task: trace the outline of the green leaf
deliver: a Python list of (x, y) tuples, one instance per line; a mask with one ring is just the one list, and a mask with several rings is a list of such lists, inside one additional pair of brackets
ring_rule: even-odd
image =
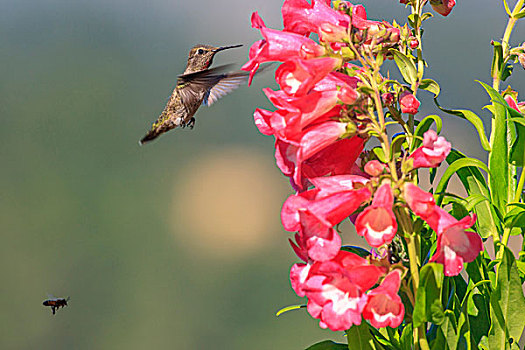
[(491, 110), (494, 116), (491, 140), (491, 144), (493, 148), (489, 154), (489, 159), (488, 163), (490, 171), (489, 181), (491, 192), (492, 203), (500, 212), (504, 212), (504, 208), (508, 197), (509, 167), (507, 136), (507, 122), (508, 114), (507, 109), (508, 105), (501, 95), (491, 87), (482, 82), (478, 81), (488, 93), (492, 101)]
[(437, 100), (438, 99), (434, 99), (436, 106), (443, 111), (449, 114), (457, 116), (470, 122), (477, 130), (481, 145), (485, 151), (490, 151), (490, 144), (487, 138), (483, 124), (482, 119), (473, 112), (469, 110), (457, 109), (459, 110), (444, 109), (446, 108), (441, 107)]
[(341, 250), (347, 251), (355, 254), (363, 258), (365, 258), (371, 254), (370, 251), (358, 246), (352, 246), (346, 245), (341, 247)]
[(408, 57), (399, 51), (395, 49), (388, 50), (394, 55), (394, 59), (405, 81), (411, 85), (417, 81), (417, 69), (413, 61)]
[(413, 324), (409, 322), (404, 328), (401, 335), (400, 340), (401, 349), (404, 350), (411, 350), (413, 346)]
[(501, 64), (503, 61), (503, 49), (501, 43), (494, 41), (493, 40), (492, 44), (494, 48), (493, 58), (491, 66), (491, 75), (492, 77), (496, 77), (496, 76), (500, 77), (500, 72)]
[(320, 342), (313, 345), (307, 348), (306, 350), (347, 350), (349, 349), (347, 345), (346, 344), (336, 343), (330, 340), (326, 340), (321, 342)]
[(525, 17), (525, 10), (522, 11), (517, 14), (513, 16), (515, 17), (513, 18), (520, 19)]
[[(500, 221), (497, 216), (495, 209), (489, 200), (485, 201), (482, 201), (474, 206), (474, 211), (477, 215), (476, 225), (478, 233), (484, 238), (497, 234), (503, 231), (500, 227)], [(470, 196), (479, 195), (485, 198), (489, 199), (490, 195), (485, 178), (477, 167), (466, 167), (457, 170), (457, 174), (465, 189)], [(466, 159), (465, 155), (456, 150), (452, 150), (446, 160), (450, 165), (461, 159)]]
[(440, 117), (436, 115), (429, 115), (419, 122), (415, 131), (414, 136), (410, 150), (411, 152), (421, 145), (422, 143), (424, 133), (429, 130), (432, 124), (435, 123), (436, 125), (436, 130), (438, 134), (441, 132), (442, 126), (442, 121)]
[(360, 349), (367, 350), (371, 349), (374, 350), (383, 348), (375, 343), (369, 328), (369, 324), (363, 321), (360, 325), (353, 325), (350, 329), (346, 331), (348, 343), (348, 349)]
[(456, 318), (453, 312), (449, 310), (445, 310), (444, 319), (443, 323), (439, 327), (436, 339), (432, 345), (430, 350), (439, 350), (443, 349), (456, 350), (458, 341), (457, 329), (457, 325)]
[(380, 147), (376, 147), (372, 149), (373, 153), (375, 154), (378, 159), (379, 160), (383, 163), (388, 163), (389, 161), (386, 157), (382, 148)]
[(285, 307), (281, 309), (276, 312), (276, 316), (279, 317), (280, 315), (289, 311), (296, 310), (302, 308), (306, 308), (306, 305), (290, 305), (292, 306)]
[(516, 131), (516, 137), (514, 141), (511, 146), (509, 158), (511, 163), (515, 166), (521, 167), (525, 166), (525, 116), (520, 114), (518, 117), (509, 118), (509, 122), (513, 125)]
[[(457, 172), (463, 168), (473, 167), (481, 169), (488, 173), (490, 171), (485, 164), (481, 161), (477, 159), (473, 158), (460, 158), (455, 161), (447, 168), (438, 184), (436, 188), (436, 195), (439, 194), (444, 193), (451, 177)], [(441, 203), (442, 199), (440, 198), (438, 202)]]
[(510, 228), (520, 228), (525, 227), (525, 209), (520, 207), (515, 207), (507, 212), (504, 219), (505, 227)]
[(416, 297), (413, 318), (414, 327), (418, 327), (425, 322), (432, 322), (438, 324), (442, 323), (444, 317), (443, 312), (443, 308), (441, 302), (441, 289), (443, 285), (443, 265), (434, 263), (425, 264), (420, 271), (420, 277), (419, 286)]
[(497, 276), (496, 287), (490, 298), (490, 314), (492, 322), (489, 332), (488, 342), (490, 349), (505, 349), (509, 347), (509, 341), (516, 342), (518, 341), (525, 326), (525, 300), (514, 256), (512, 252), (505, 246), (499, 247), (504, 250), (503, 258), (497, 269)]
[(434, 94), (434, 98), (437, 98), (440, 93), (440, 88), (439, 84), (435, 81), (431, 79), (423, 79), (420, 84), (419, 88), (430, 92)]

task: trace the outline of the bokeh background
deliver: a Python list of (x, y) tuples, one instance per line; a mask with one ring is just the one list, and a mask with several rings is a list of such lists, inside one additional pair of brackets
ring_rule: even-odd
[[(1, 234), (0, 349), (300, 349), (325, 338), (343, 341), (343, 335), (324, 331), (302, 310), (275, 317), (276, 309), (301, 302), (289, 287), (288, 270), (297, 259), (287, 244), (290, 235), (282, 229), (279, 218), (280, 206), (291, 190), (273, 161), (273, 139), (259, 134), (251, 117), (256, 106), (270, 107), (260, 89), (272, 85), (272, 72), (259, 75), (251, 88), (243, 87), (211, 107), (199, 110), (195, 130), (176, 130), (141, 148), (137, 142), (163, 108), (179, 74), (183, 71), (189, 48), (198, 43), (217, 45), (244, 43), (244, 48), (222, 52), (214, 63), (245, 62), (250, 44), (261, 37), (250, 26), (250, 13), (257, 9), (270, 27), (281, 28), (280, 0), (256, 1), (234, 0), (211, 1), (151, 0), (0, 0), (0, 230)], [(425, 25), (425, 52), (429, 68), (426, 76), (440, 82), (443, 92), (440, 98), (442, 106), (469, 108), (488, 118), (480, 109), (489, 100), (475, 79), (490, 82), (491, 39), (500, 39), (507, 19), (499, 0), (461, 1), (448, 18), (437, 16)], [(444, 119), (445, 133), (454, 145), (474, 157), (485, 159), (475, 132), (467, 122), (440, 114)], [(405, 21), (406, 9), (396, 0), (363, 0), (370, 18)], [(48, 295), (71, 296), (70, 305), (53, 316), (41, 303)], [(509, 82), (525, 96), (525, 73), (519, 68)], [(422, 115), (436, 112), (429, 95), (422, 94)], [(344, 242), (363, 242), (352, 234), (351, 225), (344, 225)], [(524, 28), (519, 23), (512, 42), (525, 41)]]

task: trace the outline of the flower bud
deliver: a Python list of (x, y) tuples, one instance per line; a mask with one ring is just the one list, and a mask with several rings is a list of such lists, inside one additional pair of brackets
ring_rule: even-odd
[(389, 92), (387, 93), (383, 93), (381, 96), (382, 101), (383, 105), (388, 106), (392, 105), (394, 101), (394, 94)]
[(367, 163), (366, 163), (364, 167), (364, 171), (369, 175), (373, 177), (376, 177), (382, 174), (386, 168), (385, 165), (377, 160), (372, 160)]
[(411, 93), (407, 91), (403, 91), (399, 97), (399, 101), (402, 113), (415, 114), (419, 111), (418, 110), (420, 103), (415, 96)]

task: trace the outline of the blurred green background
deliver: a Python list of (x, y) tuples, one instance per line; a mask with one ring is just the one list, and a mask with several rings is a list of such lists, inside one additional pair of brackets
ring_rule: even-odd
[[(94, 0), (0, 0), (0, 213), (2, 278), (0, 288), (0, 349), (301, 349), (326, 337), (344, 342), (342, 334), (320, 330), (316, 321), (301, 310), (275, 318), (275, 311), (286, 305), (301, 303), (288, 284), (289, 267), (297, 260), (286, 241), (290, 236), (280, 226), (280, 206), (291, 190), (273, 161), (273, 139), (259, 134), (251, 117), (256, 106), (271, 108), (260, 89), (272, 85), (272, 73), (260, 74), (251, 88), (242, 88), (212, 106), (199, 110), (195, 130), (174, 130), (142, 148), (137, 143), (159, 114), (184, 66), (190, 47), (198, 43), (221, 45), (244, 43), (245, 47), (219, 54), (214, 63), (245, 62), (250, 44), (261, 37), (250, 26), (250, 13), (257, 9), (269, 27), (281, 28), (280, 1)], [(507, 18), (499, 0), (461, 1), (448, 18), (437, 16), (425, 26), (425, 52), (429, 66), (426, 75), (442, 84), (442, 106), (470, 108), (478, 112), (488, 99), (475, 79), (488, 82), (491, 56), (490, 40), (501, 38)], [(455, 146), (476, 157), (486, 159), (472, 127), (465, 122), (444, 116), (444, 131)], [(406, 10), (397, 0), (385, 1), (363, 1), (371, 18), (404, 21)], [(41, 303), (48, 295), (71, 296), (70, 305), (53, 316)], [(510, 84), (525, 97), (525, 73), (517, 68)], [(435, 113), (430, 96), (421, 94), (424, 106), (420, 115)], [(360, 242), (346, 225), (344, 242)], [(512, 41), (525, 40), (525, 31), (519, 26)]]

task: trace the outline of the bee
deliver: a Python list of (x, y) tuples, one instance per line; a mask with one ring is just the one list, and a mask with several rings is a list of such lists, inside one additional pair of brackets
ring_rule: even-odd
[(70, 297), (66, 297), (68, 298), (51, 298), (44, 301), (43, 304), (45, 306), (50, 306), (53, 314), (54, 315), (57, 309), (61, 308), (59, 307), (64, 307), (68, 305), (67, 303), (70, 299)]

